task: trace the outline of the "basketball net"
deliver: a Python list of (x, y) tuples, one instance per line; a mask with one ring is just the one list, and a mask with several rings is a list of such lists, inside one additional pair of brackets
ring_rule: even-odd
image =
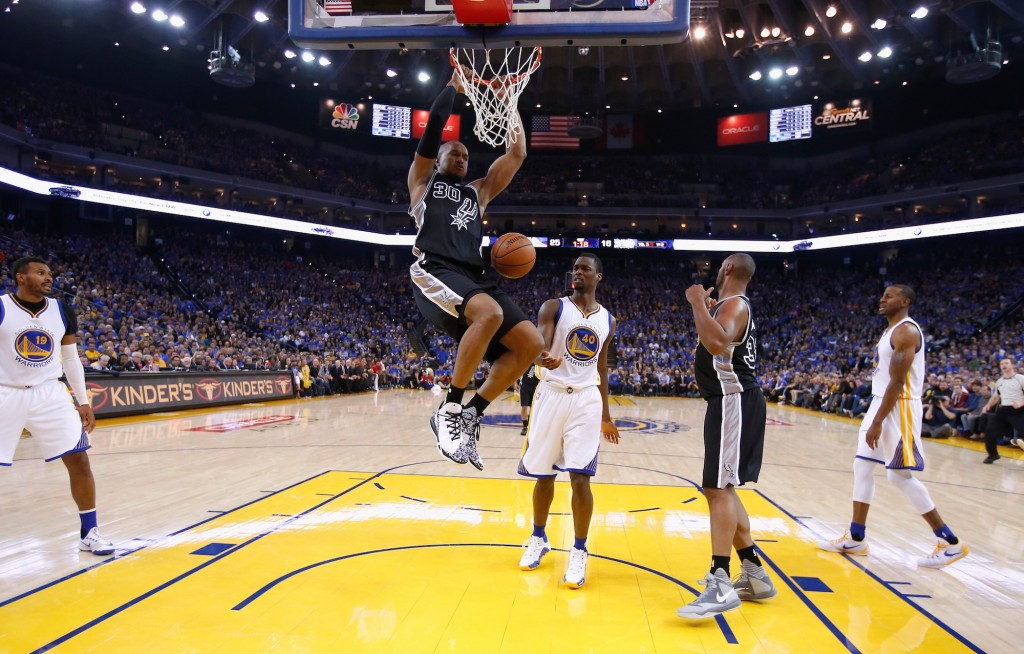
[(528, 48), (490, 49), (482, 50), (463, 48), (451, 48), (450, 59), (459, 80), (476, 113), (474, 133), (480, 141), (496, 147), (507, 146), (515, 142), (523, 130), (520, 117), (517, 110), (517, 103), (531, 76), (541, 63), (542, 51), (540, 47)]

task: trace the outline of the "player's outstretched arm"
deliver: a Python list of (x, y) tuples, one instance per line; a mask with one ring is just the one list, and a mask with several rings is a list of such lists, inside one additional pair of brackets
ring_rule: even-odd
[(617, 323), (612, 316), (610, 330), (599, 355), (598, 368), (600, 379), (599, 387), (602, 400), (602, 421), (601, 430), (604, 437), (609, 443), (618, 444), (620, 437), (619, 433), (610, 414), (608, 395), (608, 351), (614, 336)]
[(428, 120), (409, 171), (407, 180), (410, 196), (410, 204), (415, 205), (423, 196), (427, 182), (432, 174), (440, 148), (444, 127), (451, 115), (456, 94), (463, 90), (457, 73), (453, 72), (452, 78), (437, 97), (431, 107)]
[(522, 126), (522, 122), (517, 110), (515, 115), (517, 124), (514, 134), (510, 134), (506, 153), (494, 161), (488, 170), (486, 177), (475, 183), (478, 193), (479, 203), (482, 210), (489, 204), (491, 200), (507, 188), (515, 175), (521, 167), (526, 157), (526, 140)]

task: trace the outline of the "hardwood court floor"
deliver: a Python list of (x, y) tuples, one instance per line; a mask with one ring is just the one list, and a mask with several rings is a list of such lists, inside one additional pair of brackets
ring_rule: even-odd
[(969, 558), (942, 570), (917, 569), (915, 559), (929, 552), (935, 538), (880, 472), (869, 526), (870, 556), (849, 558), (819, 551), (813, 541), (842, 531), (848, 521), (856, 422), (771, 406), (762, 482), (741, 493), (780, 595), (767, 603), (750, 603), (716, 620), (694, 623), (675, 618), (675, 609), (693, 598), (709, 559), (707, 508), (700, 491), (702, 401), (620, 397), (612, 410), (624, 434), (620, 446), (604, 445), (597, 477), (587, 584), (573, 591), (560, 583), (572, 537), (568, 484), (559, 484), (548, 532), (555, 549), (535, 572), (518, 570), (519, 547), (529, 534), (532, 482), (514, 474), (520, 447), (518, 404), (511, 395), (494, 404), (483, 432), (484, 473), (439, 457), (425, 420), (438, 400), (431, 393), (398, 391), (103, 422), (93, 436), (92, 461), (99, 485), (101, 527), (120, 549), (105, 559), (76, 551), (77, 521), (61, 464), (42, 464), (31, 438), (23, 439), (14, 467), (0, 472), (4, 519), (0, 559), (0, 652), (698, 652), (1016, 652), (1024, 635), (1024, 575), (1020, 502), (1024, 493), (1024, 453), (1009, 452), (995, 465), (982, 465), (977, 449), (929, 441), (924, 479), (946, 520), (973, 550)]

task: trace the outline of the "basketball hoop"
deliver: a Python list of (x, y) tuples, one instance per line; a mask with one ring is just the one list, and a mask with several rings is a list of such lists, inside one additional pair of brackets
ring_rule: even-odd
[(474, 109), (477, 118), (474, 133), (480, 141), (496, 147), (512, 144), (522, 132), (521, 120), (517, 111), (517, 103), (532, 74), (541, 64), (542, 50), (539, 46), (531, 49), (514, 47), (502, 50), (458, 48), (450, 48), (450, 61), (462, 86)]

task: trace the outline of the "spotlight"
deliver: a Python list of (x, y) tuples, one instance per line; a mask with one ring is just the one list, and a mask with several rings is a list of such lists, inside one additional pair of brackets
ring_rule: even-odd
[(771, 36), (775, 38), (779, 37), (781, 33), (781, 29), (778, 27), (773, 27), (771, 30)]
[(795, 76), (799, 71), (798, 67), (794, 65), (789, 67), (785, 71), (787, 75), (791, 76)]
[(694, 28), (693, 33), (694, 38), (699, 40), (704, 38), (706, 35), (706, 30), (703, 25), (699, 25)]
[(928, 15), (928, 9), (922, 6), (918, 8), (912, 13), (911, 12), (911, 17), (917, 19), (922, 19)]
[(426, 82), (430, 80), (431, 78), (429, 74), (421, 71), (418, 75), (417, 78), (420, 82)]
[(254, 18), (257, 22), (261, 23), (269, 21), (269, 16), (265, 12), (257, 10), (254, 14)]
[(760, 71), (755, 71), (749, 75), (749, 78), (755, 81), (758, 81), (762, 79), (762, 75)]
[(318, 58), (318, 62), (321, 66), (325, 67), (330, 65), (331, 63), (330, 59), (327, 57), (322, 55)]
[(147, 9), (141, 2), (133, 2), (130, 7), (131, 11), (136, 14), (142, 14), (146, 13)]
[(809, 37), (814, 35), (815, 33), (815, 29), (812, 25), (808, 25), (805, 30), (804, 34)]
[(172, 15), (169, 19), (169, 23), (176, 28), (182, 28), (185, 24), (185, 20), (181, 16), (176, 14), (177, 15)]
[(833, 5), (829, 5), (825, 12), (827, 17), (831, 18), (837, 16), (837, 8)]
[(842, 24), (841, 29), (842, 34), (848, 34), (852, 32), (853, 26), (848, 20)]
[(396, 77), (398, 74), (394, 69), (388, 68), (386, 72), (387, 77), (392, 78)]
[(881, 58), (887, 58), (891, 56), (892, 52), (890, 47), (886, 46), (879, 51), (877, 56)]
[(768, 38), (770, 35), (770, 29), (767, 27), (765, 27), (761, 30), (760, 35), (763, 38)]
[(589, 54), (589, 47), (579, 47), (578, 52), (581, 56), (585, 56)]
[(773, 68), (769, 73), (769, 77), (774, 80), (781, 78), (783, 73), (782, 69), (778, 68)]
[(737, 38), (741, 39), (745, 37), (745, 30), (742, 28), (738, 28), (735, 33)]
[(162, 22), (168, 19), (169, 17), (162, 9), (158, 9), (151, 13), (153, 19), (158, 22)]
[(879, 18), (871, 24), (872, 29), (880, 30), (884, 29), (887, 25), (887, 21), (885, 19)]
[(858, 58), (859, 60), (863, 62), (867, 62), (871, 60), (873, 56), (870, 52), (865, 52), (861, 54)]
[(293, 59), (298, 55), (293, 51), (289, 49), (284, 51), (284, 56), (289, 59)]
[(621, 81), (629, 81), (629, 77), (627, 74), (623, 74), (621, 77)]
[(304, 62), (309, 63), (313, 62), (316, 58), (314, 54), (308, 51), (302, 51), (301, 58)]

